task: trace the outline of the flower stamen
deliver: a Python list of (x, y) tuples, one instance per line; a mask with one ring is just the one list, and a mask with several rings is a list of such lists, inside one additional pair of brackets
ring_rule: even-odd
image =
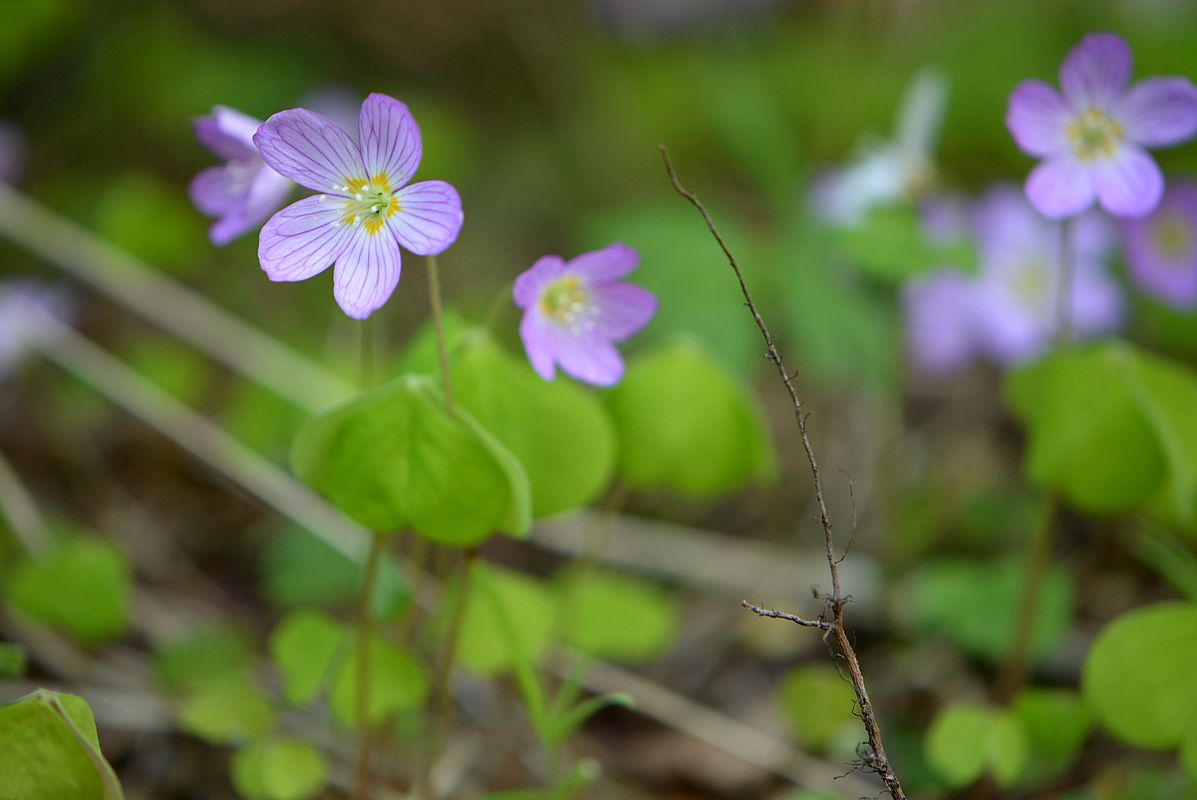
[(554, 281), (542, 293), (539, 305), (542, 313), (557, 323), (570, 326), (571, 330), (576, 328), (580, 319), (589, 313), (589, 298), (580, 280), (574, 276), (567, 276)]
[(1066, 133), (1075, 155), (1080, 161), (1091, 161), (1097, 158), (1109, 158), (1114, 155), (1125, 134), (1122, 126), (1106, 113), (1092, 106), (1067, 125)]

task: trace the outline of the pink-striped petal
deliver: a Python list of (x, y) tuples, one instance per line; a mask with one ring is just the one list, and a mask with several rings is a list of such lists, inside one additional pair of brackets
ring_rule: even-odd
[(212, 216), (223, 215), (243, 205), (252, 176), (251, 172), (237, 167), (220, 166), (204, 169), (194, 177), (189, 186), (189, 195), (192, 202), (202, 213)]
[(253, 139), (264, 161), (277, 172), (314, 191), (337, 194), (348, 194), (344, 187), (349, 180), (364, 180), (366, 176), (359, 149), (345, 130), (322, 115), (303, 109), (291, 109), (272, 115), (258, 130)]
[(438, 255), (449, 247), (456, 240), (463, 223), (463, 213), (459, 194), (453, 186), (443, 181), (427, 181), (409, 185), (396, 192), (400, 210), (387, 220), (388, 226), (402, 246), (417, 255)]
[(414, 175), (420, 163), (422, 152), (421, 135), (417, 124), (405, 104), (388, 96), (376, 93), (370, 95), (361, 106), (359, 125), (362, 159), (368, 173), (373, 179), (384, 173), (392, 189), (406, 185)]
[(616, 242), (600, 250), (584, 253), (567, 262), (566, 271), (578, 275), (591, 284), (603, 283), (616, 280), (634, 270), (638, 263), (638, 253), (628, 245)]
[(1197, 132), (1197, 87), (1186, 78), (1173, 77), (1148, 79), (1135, 84), (1118, 105), (1118, 115), (1128, 138), (1138, 144), (1151, 147), (1174, 145), (1192, 138)]
[(650, 292), (636, 285), (622, 282), (590, 287), (588, 291), (589, 299), (594, 309), (593, 321), (602, 335), (609, 340), (618, 341), (628, 338), (646, 325), (651, 319), (657, 308), (657, 300)]
[(527, 309), (538, 302), (544, 290), (550, 283), (561, 275), (565, 263), (561, 257), (553, 255), (540, 257), (531, 267), (516, 278), (513, 288), (513, 300), (520, 309)]
[(1025, 190), (1028, 198), (1038, 211), (1050, 218), (1059, 219), (1080, 213), (1091, 205), (1096, 193), (1092, 170), (1066, 154), (1043, 162), (1036, 166), (1027, 178)]
[(554, 350), (553, 345), (554, 339), (553, 324), (538, 312), (537, 308), (529, 308), (523, 316), (520, 326), (520, 335), (530, 362), (534, 370), (545, 380), (552, 380), (555, 375)]
[(1066, 130), (1071, 114), (1063, 99), (1055, 89), (1041, 81), (1024, 81), (1018, 85), (1010, 97), (1006, 119), (1007, 126), (1019, 147), (1027, 154), (1040, 157), (1052, 155), (1064, 149), (1067, 145)]
[(1132, 67), (1132, 56), (1129, 46), (1121, 37), (1107, 32), (1088, 35), (1068, 53), (1060, 69), (1060, 82), (1064, 97), (1074, 112), (1082, 112), (1094, 107), (1103, 111), (1108, 111), (1123, 93), (1129, 81)]
[(340, 223), (342, 211), (336, 199), (317, 195), (306, 198), (290, 205), (273, 215), (263, 228), (260, 235), (259, 256), (262, 268), (272, 281), (298, 281), (305, 280), (321, 272), (340, 257), (348, 244), (350, 234), (357, 228)]
[(334, 273), (334, 296), (338, 304), (347, 315), (356, 319), (364, 319), (387, 302), (396, 287), (400, 277), (401, 267), (401, 258), (398, 246), (389, 232), (380, 229), (373, 236), (363, 227), (354, 227), (349, 244), (337, 261)]
[(1113, 159), (1099, 161), (1094, 168), (1096, 191), (1101, 204), (1110, 214), (1120, 217), (1141, 217), (1153, 211), (1161, 199), (1164, 183), (1162, 173), (1153, 159), (1144, 151), (1134, 146), (1124, 145)]

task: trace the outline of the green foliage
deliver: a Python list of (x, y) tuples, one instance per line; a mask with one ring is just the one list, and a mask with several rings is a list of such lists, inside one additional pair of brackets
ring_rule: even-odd
[(917, 209), (908, 205), (897, 205), (874, 209), (860, 225), (836, 230), (836, 240), (845, 257), (868, 274), (888, 282), (901, 283), (946, 266), (975, 269), (976, 255), (969, 240), (963, 239), (943, 244), (931, 241), (925, 233)]
[(672, 643), (680, 626), (680, 614), (673, 596), (654, 584), (634, 577), (607, 571), (584, 569), (564, 572), (558, 585), (561, 616), (559, 625), (564, 641), (582, 652), (599, 658), (629, 662), (650, 662), (660, 657)]
[(928, 761), (948, 786), (955, 788), (967, 786), (987, 773), (1002, 787), (1012, 786), (1020, 777), (1028, 760), (1029, 743), (1019, 722), (1011, 712), (982, 706), (961, 705), (948, 708), (939, 715), (928, 731), (925, 744)]
[(318, 749), (300, 739), (276, 738), (256, 742), (237, 751), (233, 756), (232, 769), (233, 782), (238, 792), (249, 800), (305, 800), (316, 796), (326, 786), (327, 768), (324, 757)]
[(274, 630), (269, 641), (270, 655), (282, 674), (283, 680), (282, 694), (285, 701), (293, 705), (302, 705), (312, 701), (321, 690), (337, 657), (343, 653), (350, 634), (343, 626), (321, 613), (312, 611), (297, 611), (284, 619)]
[(763, 414), (746, 387), (719, 365), (695, 339), (679, 339), (630, 360), (623, 382), (607, 395), (608, 406), (615, 421), (619, 443), (619, 475), (632, 488), (670, 490), (688, 497), (711, 498), (740, 488), (754, 479), (771, 478), (776, 470), (774, 454)]
[(1197, 783), (1197, 715), (1195, 715), (1181, 743), (1180, 752), (1181, 763), (1193, 781)]
[(101, 753), (94, 718), (86, 702), (80, 697), (40, 689), (32, 693), (0, 707), (0, 797), (18, 800), (35, 797), (39, 800), (123, 800), (123, 793), (115, 774)]
[(9, 575), (5, 588), (5, 599), (10, 606), (28, 617), (90, 645), (106, 642), (122, 634), (128, 625), (130, 581), (129, 568), (124, 558), (112, 545), (96, 537), (78, 536), (57, 542), (45, 551), (17, 564)]
[(160, 648), (154, 655), (153, 664), (155, 675), (165, 688), (176, 691), (196, 689), (215, 680), (246, 674), (254, 657), (254, 647), (251, 639), (241, 628), (225, 625), (212, 625), (198, 629)]
[(1062, 772), (1068, 767), (1079, 752), (1091, 729), (1091, 716), (1078, 695), (1070, 690), (1032, 689), (1023, 690), (1015, 700), (1013, 710), (1023, 728), (1028, 744), (1030, 772), (1037, 774), (1050, 774)]
[(780, 320), (794, 341), (796, 357), (788, 359), (792, 367), (801, 365), (805, 375), (820, 383), (863, 387), (876, 390), (891, 387), (897, 379), (899, 348), (898, 326), (893, 301), (865, 284), (850, 270), (843, 269), (833, 256), (835, 243), (833, 232), (814, 225), (797, 225), (779, 244), (775, 258), (780, 265), (779, 279), (785, 314)]
[(453, 372), (455, 399), (522, 462), (532, 489), (532, 516), (540, 517), (586, 505), (597, 498), (610, 481), (615, 461), (615, 434), (604, 407), (590, 392), (564, 379), (547, 382), (534, 373), (525, 360), (512, 357), (483, 335), (474, 335), (454, 357)]
[[(371, 725), (378, 725), (395, 713), (420, 707), (429, 695), (430, 683), (425, 667), (405, 650), (378, 637), (371, 640), (369, 651), (369, 693), (366, 722)], [(358, 653), (355, 641), (332, 684), (330, 704), (334, 717), (345, 727), (354, 727), (356, 723), (356, 704), (358, 680)]]
[(46, 51), (55, 52), (61, 45), (59, 40), (64, 34), (81, 25), (86, 18), (87, 0), (23, 0), (17, 14), (15, 6), (5, 10), (4, 24), (0, 26), (0, 87), (7, 88), (8, 83), (21, 74), (28, 61)]
[(530, 490), (525, 472), (516, 458), (463, 410), (450, 417), (440, 392), (428, 377), (409, 376), (398, 379), (305, 423), (293, 444), (292, 461), (298, 476), (372, 531), (386, 532), (409, 528), (437, 543), (464, 546), (476, 544), (496, 531), (523, 536), (530, 527)]
[[(992, 561), (953, 560), (930, 562), (909, 575), (909, 604), (914, 623), (918, 629), (927, 634), (944, 636), (969, 654), (996, 663), (1004, 657), (1015, 635), (1016, 615), (1025, 582), (1025, 565), (1022, 560)], [(1070, 574), (1061, 567), (1053, 567), (1048, 572), (1041, 591), (1032, 627), (1031, 652), (1036, 658), (1048, 655), (1068, 628), (1072, 615), (1074, 588)]]
[(1102, 726), (1121, 741), (1144, 749), (1169, 750), (1179, 746), (1197, 718), (1197, 639), (1197, 605), (1190, 603), (1165, 603), (1135, 610), (1118, 617), (1101, 632), (1086, 661), (1082, 683), (1085, 700)]
[[(458, 647), (458, 659), (465, 668), (479, 675), (488, 676), (510, 671), (519, 658), (534, 664), (547, 650), (552, 640), (556, 609), (552, 593), (537, 579), (488, 564), (476, 563), (473, 567)], [(506, 634), (500, 615), (504, 615), (514, 622), (514, 634), (518, 641), (514, 645)], [(451, 614), (451, 604), (445, 603), (445, 614)]]
[[(756, 373), (761, 348), (760, 335), (739, 301), (739, 288), (722, 252), (710, 237), (699, 214), (676, 197), (665, 203), (638, 207), (629, 206), (592, 217), (584, 228), (585, 250), (604, 246), (617, 240), (636, 248), (642, 260), (632, 279), (657, 296), (660, 305), (652, 321), (636, 340), (648, 343), (668, 342), (680, 334), (699, 338), (726, 369)], [(733, 216), (715, 211), (722, 234), (751, 276), (758, 279), (760, 266), (753, 254), (753, 240)]]
[(137, 372), (185, 403), (195, 406), (199, 403), (211, 377), (212, 371), (210, 364), (191, 349), (165, 338), (138, 338), (122, 351), (122, 356)]
[(269, 700), (260, 688), (243, 677), (231, 676), (220, 679), (213, 679), (201, 685), (188, 696), (179, 710), (179, 723), (183, 729), (204, 740), (218, 744), (238, 744), (258, 738), (272, 730), (275, 724), (275, 712)]
[(856, 698), (851, 684), (844, 679), (832, 665), (816, 663), (794, 669), (784, 678), (779, 689), (782, 706), (796, 739), (807, 749), (818, 751), (827, 749), (849, 729), (855, 730), (860, 722), (853, 714)]
[(7, 642), (0, 642), (0, 680), (8, 680), (20, 678), (24, 675), (27, 664), (27, 656), (25, 650), (19, 645)]
[(140, 257), (155, 266), (177, 272), (185, 272), (196, 264), (195, 254), (207, 248), (204, 221), (189, 204), (185, 195), (155, 175), (144, 173), (130, 173), (109, 184), (101, 193), (95, 210), (94, 225), (97, 233), (119, 248)]
[(1197, 497), (1197, 418), (1191, 411), (1197, 404), (1197, 377), (1186, 368), (1122, 343), (1064, 350), (1010, 376), (1006, 388), (1011, 407), (1028, 429), (1029, 439), (1025, 466), (1028, 477), (1040, 486), (1062, 492), (1080, 510), (1092, 513), (1113, 513), (1149, 508), (1172, 525), (1188, 526), (1194, 521), (1194, 501)]

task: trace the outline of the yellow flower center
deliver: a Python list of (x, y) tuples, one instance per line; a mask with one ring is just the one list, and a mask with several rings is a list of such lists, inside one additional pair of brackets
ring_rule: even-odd
[(346, 178), (344, 185), (336, 189), (346, 197), (343, 214), (338, 224), (363, 227), (370, 236), (377, 234), (388, 219), (400, 210), (397, 198), (391, 191), (388, 174), (382, 172), (375, 176), (364, 179)]
[(1067, 126), (1066, 133), (1075, 155), (1080, 161), (1090, 161), (1100, 157), (1110, 158), (1114, 155), (1118, 145), (1124, 136), (1123, 128), (1119, 123), (1097, 108), (1090, 108), (1075, 119)]
[(539, 304), (542, 313), (559, 324), (574, 325), (580, 316), (584, 316), (588, 309), (588, 297), (579, 279), (573, 276), (567, 276), (554, 281), (542, 293)]
[(1191, 254), (1197, 241), (1195, 241), (1193, 228), (1182, 215), (1172, 212), (1163, 216), (1152, 228), (1152, 236), (1156, 249), (1167, 259), (1171, 261), (1181, 261)]

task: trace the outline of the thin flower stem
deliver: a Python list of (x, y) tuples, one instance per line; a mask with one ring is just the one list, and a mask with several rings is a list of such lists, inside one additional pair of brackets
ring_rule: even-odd
[(447, 412), (451, 415), (454, 413), (454, 405), (451, 376), (446, 341), (445, 330), (442, 306), (438, 264), (435, 256), (430, 256), (426, 259), (431, 310), (436, 337), (437, 351)]
[(1031, 540), (1025, 582), (1022, 589), (1015, 625), (1014, 637), (997, 681), (995, 694), (1000, 703), (1007, 704), (1012, 703), (1028, 677), (1037, 608), (1051, 563), (1060, 502), (1057, 494), (1053, 492), (1048, 495), (1041, 524)]
[(451, 677), (457, 655), (462, 625), (468, 603), (477, 548), (472, 546), (465, 551), (460, 572), (459, 585), (455, 594), (450, 622), (434, 677), (432, 696), (433, 712), (434, 716), (427, 755), (418, 773), (415, 795), (416, 800), (435, 800), (432, 785), (433, 768), (447, 732), (451, 716), (452, 706)]
[(355, 723), (358, 735), (353, 796), (357, 800), (367, 800), (370, 796), (370, 759), (372, 740), (369, 718), (371, 680), (370, 667), (373, 632), (373, 619), (372, 604), (378, 571), (385, 548), (386, 535), (379, 533), (374, 533), (364, 567), (361, 592), (358, 606), (356, 679), (357, 689), (355, 696)]
[(794, 383), (795, 374), (788, 370), (771, 334), (756, 305), (737, 261), (726, 244), (705, 207), (693, 192), (683, 186), (672, 164), (666, 146), (660, 145), (660, 150), (666, 170), (675, 191), (700, 213), (709, 231), (724, 254), (737, 280), (744, 300), (763, 339), (768, 360), (773, 363), (791, 399), (805, 455), (811, 472), (824, 540), (832, 590), (830, 597), (826, 598), (831, 615), (830, 632), (845, 663), (857, 700), (859, 716), (864, 725), (870, 750), (860, 767), (877, 773), (893, 800), (907, 800), (900, 782), (889, 761), (883, 744), (880, 730), (854, 647), (843, 623), (844, 607), (848, 600), (842, 592), (839, 571), (840, 560), (835, 549), (832, 525), (823, 494), (820, 469), (808, 435), (807, 415)]
[(1059, 230), (1060, 241), (1059, 246), (1059, 269), (1056, 290), (1056, 329), (1055, 346), (1059, 348), (1070, 344), (1074, 336), (1071, 304), (1072, 288), (1075, 257), (1072, 246), (1073, 222), (1071, 218), (1062, 221)]

